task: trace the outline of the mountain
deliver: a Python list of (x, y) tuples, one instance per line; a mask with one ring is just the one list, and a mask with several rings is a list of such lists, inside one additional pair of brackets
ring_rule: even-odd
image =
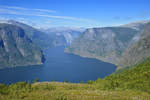
[(27, 36), (31, 39), (32, 39), (33, 42), (38, 46), (42, 48), (54, 46), (52, 44), (52, 37), (49, 35), (35, 28), (33, 28), (33, 27), (23, 23), (13, 20), (0, 20), (0, 23), (5, 23), (15, 25), (22, 28), (25, 32)]
[(144, 21), (139, 21), (127, 24), (123, 25), (120, 26), (122, 27), (126, 27), (138, 30), (142, 30), (145, 26), (146, 24), (150, 22), (150, 20), (146, 20)]
[(79, 37), (79, 36), (84, 30), (84, 28), (76, 28), (60, 27), (52, 28), (38, 29), (34, 28), (34, 25), (33, 27), (23, 23), (13, 20), (0, 20), (0, 23), (5, 23), (15, 25), (21, 27), (25, 32), (28, 37), (32, 39), (33, 42), (37, 45), (42, 48), (52, 47), (59, 46), (66, 46), (70, 45), (73, 40), (78, 37)]
[(45, 59), (42, 50), (33, 43), (31, 39), (27, 36), (25, 31), (21, 28), (17, 26), (9, 24), (0, 24), (0, 68), (12, 67), (19, 66), (36, 65), (42, 64), (44, 61)]
[(85, 57), (96, 58), (103, 61), (112, 63), (118, 65), (119, 61), (120, 63), (120, 58), (122, 55), (126, 50), (126, 49), (130, 47), (140, 40), (141, 36), (142, 33), (145, 26), (148, 22), (148, 21), (146, 22), (138, 22), (133, 24), (133, 23), (126, 25), (119, 26), (113, 27), (92, 28), (86, 30), (79, 38), (75, 39), (72, 43), (66, 50), (66, 52), (76, 54)]
[(141, 62), (149, 57), (150, 57), (150, 23), (146, 24), (146, 25), (143, 32), (141, 36), (141, 39), (135, 44), (126, 50), (123, 54), (120, 61), (119, 66), (120, 67), (132, 66), (138, 63), (142, 63)]
[(106, 27), (102, 28), (94, 28), (88, 29), (78, 38), (72, 42), (71, 46), (69, 46), (66, 50), (66, 52), (77, 54), (82, 56), (87, 57), (95, 58), (108, 62), (114, 63), (114, 64), (118, 63), (119, 59), (119, 58), (123, 52), (124, 52), (126, 48), (130, 46), (130, 45), (138, 40), (138, 38), (136, 38), (138, 35), (139, 34), (137, 30), (131, 28), (119, 27)]
[(52, 36), (53, 38), (53, 45), (56, 46), (67, 46), (71, 44), (73, 40), (80, 36), (80, 34), (86, 29), (82, 28), (75, 28), (61, 27), (57, 27), (55, 28), (41, 29), (42, 31)]

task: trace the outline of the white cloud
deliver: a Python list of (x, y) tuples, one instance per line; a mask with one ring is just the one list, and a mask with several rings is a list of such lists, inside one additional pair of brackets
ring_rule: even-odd
[(40, 9), (34, 9), (32, 10), (38, 11), (51, 13), (53, 12), (53, 13), (57, 11), (52, 10)]
[(42, 17), (51, 18), (59, 19), (70, 20), (78, 21), (89, 22), (93, 22), (93, 20), (81, 18), (74, 17), (68, 16), (61, 16), (51, 15), (50, 13), (54, 12), (52, 13), (57, 12), (53, 10), (41, 9), (32, 9), (20, 7), (14, 6), (0, 6), (0, 14), (8, 14), (17, 15), (32, 16)]
[[(89, 19), (77, 17), (67, 16), (62, 15), (64, 16), (58, 15), (58, 14), (55, 10), (41, 9), (35, 9), (37, 8), (31, 9), (22, 7), (12, 6), (4, 6), (0, 5), (0, 20), (1, 18), (1, 17), (6, 18), (8, 19), (6, 20), (10, 20), (10, 19), (19, 21), (27, 24), (36, 27), (37, 24), (39, 28), (40, 27), (44, 27), (57, 26), (55, 27), (60, 26), (66, 26), (68, 27), (73, 26), (77, 26), (84, 27), (84, 25), (91, 26), (95, 25), (97, 22), (97, 21)], [(47, 24), (47, 20), (50, 20), (49, 24), (48, 22)], [(31, 23), (37, 23), (35, 24), (31, 25), (33, 24)]]
[(8, 9), (15, 10), (20, 10), (33, 11), (45, 12), (50, 13), (55, 13), (57, 11), (53, 10), (41, 9), (31, 9), (22, 7), (12, 6), (0, 6), (0, 8)]

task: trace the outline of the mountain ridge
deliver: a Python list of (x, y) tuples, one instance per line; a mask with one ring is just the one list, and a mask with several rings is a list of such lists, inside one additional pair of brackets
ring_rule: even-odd
[(148, 23), (144, 29), (143, 34), (142, 32), (141, 38), (138, 42), (126, 50), (123, 54), (120, 61), (119, 66), (121, 67), (125, 67), (124, 65), (128, 66), (132, 66), (141, 62), (149, 57), (150, 57), (149, 50), (150, 52), (149, 46), (150, 48), (150, 40), (149, 42), (150, 36), (150, 23)]
[(132, 26), (132, 23), (127, 26), (126, 25), (122, 26), (108, 27), (96, 28), (92, 28), (88, 29), (78, 38), (73, 41), (71, 45), (67, 48), (66, 48), (65, 52), (69, 53), (73, 53), (84, 57), (94, 58), (107, 62), (115, 64), (118, 66), (120, 62), (120, 57), (121, 59), (122, 55), (126, 50), (126, 49), (131, 47), (139, 41), (140, 41), (141, 38), (143, 34), (144, 29), (149, 21), (142, 22), (140, 22), (134, 23), (134, 27), (136, 27), (136, 29), (132, 27), (130, 27), (130, 25)]

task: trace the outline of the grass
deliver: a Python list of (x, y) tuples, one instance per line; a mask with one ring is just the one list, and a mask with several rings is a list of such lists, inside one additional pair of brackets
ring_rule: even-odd
[[(81, 84), (69, 83), (51, 82), (43, 82), (41, 83), (39, 82), (31, 84), (25, 82), (22, 82), (18, 83), (8, 86), (7, 85), (3, 87), (3, 89), (8, 91), (3, 92), (3, 94), (1, 91), (0, 100), (150, 100), (150, 94), (149, 94), (145, 92), (136, 91), (128, 90), (102, 90), (98, 89), (97, 85), (93, 84)], [(5, 87), (5, 89), (4, 88)]]

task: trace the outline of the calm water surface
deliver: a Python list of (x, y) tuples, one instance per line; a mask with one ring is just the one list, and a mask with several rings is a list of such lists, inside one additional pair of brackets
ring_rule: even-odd
[(95, 80), (99, 77), (103, 78), (112, 73), (116, 70), (116, 66), (112, 64), (100, 61), (95, 59), (85, 58), (76, 55), (64, 53), (64, 47), (57, 47), (55, 48), (51, 48), (45, 51), (46, 56), (46, 60), (45, 64), (38, 66), (33, 66), (21, 67), (4, 69), (0, 70), (0, 83), (8, 83), (8, 84), (17, 82), (22, 81), (32, 81), (36, 78), (38, 77), (40, 80), (41, 81), (51, 81), (53, 80), (62, 82), (65, 80), (67, 80), (71, 82), (78, 82), (91, 80)]

